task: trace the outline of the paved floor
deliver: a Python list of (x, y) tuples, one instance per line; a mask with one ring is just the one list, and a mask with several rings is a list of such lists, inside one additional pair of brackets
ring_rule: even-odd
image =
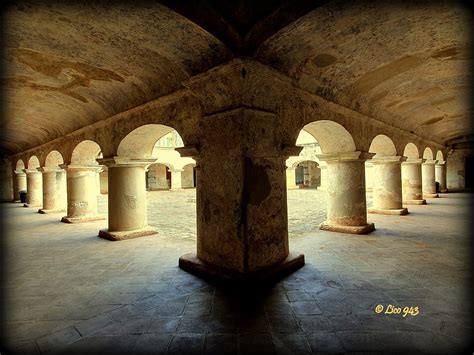
[[(178, 256), (195, 250), (194, 227), (189, 223), (194, 217), (193, 191), (150, 193), (150, 220), (161, 232), (157, 235), (119, 242), (110, 242), (97, 237), (97, 231), (107, 225), (104, 220), (75, 226), (59, 223), (61, 214), (42, 215), (16, 204), (1, 204), (5, 226), (9, 231), (3, 238), (5, 279), (2, 283), (2, 345), (17, 353), (178, 353), (304, 354), (315, 352), (400, 351), (459, 352), (471, 336), (468, 280), (472, 264), (468, 226), (470, 194), (444, 194), (438, 199), (431, 199), (427, 206), (410, 206), (411, 214), (404, 216), (368, 215), (378, 229), (368, 236), (345, 235), (317, 230), (317, 224), (325, 217), (321, 213), (324, 192), (312, 190), (288, 192), (290, 223), (290, 248), (305, 253), (307, 265), (269, 289), (233, 290), (214, 286), (179, 269), (177, 265)], [(401, 314), (384, 314), (389, 305), (401, 308)], [(378, 314), (373, 311), (381, 304), (385, 310)]]

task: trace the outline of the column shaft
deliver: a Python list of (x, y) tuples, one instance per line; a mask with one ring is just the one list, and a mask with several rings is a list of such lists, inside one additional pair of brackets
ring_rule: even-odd
[(422, 184), (421, 167), (422, 159), (407, 159), (407, 161), (402, 163), (402, 192), (403, 204), (426, 204), (426, 200), (422, 199)]
[(319, 155), (320, 159), (326, 161), (328, 172), (327, 199), (327, 220), (320, 224), (320, 229), (344, 233), (357, 234), (365, 234), (375, 230), (374, 223), (367, 223), (367, 213), (365, 183), (365, 166), (366, 154), (361, 154), (361, 152), (349, 152), (351, 153), (327, 154)]
[(20, 201), (19, 191), (26, 191), (27, 189), (27, 180), (26, 173), (22, 171), (15, 171), (15, 190), (14, 201), (16, 202)]
[(43, 207), (37, 211), (40, 213), (48, 213), (61, 212), (65, 211), (63, 204), (61, 202), (61, 198), (66, 198), (66, 196), (60, 196), (61, 180), (61, 170), (58, 169), (44, 168), (41, 169), (43, 176), (42, 175), (43, 185)]
[(147, 213), (147, 196), (145, 176), (145, 172), (146, 166), (154, 161), (154, 159), (128, 162), (120, 160), (119, 156), (118, 158), (100, 159), (101, 164), (106, 164), (108, 168), (108, 229), (99, 230), (99, 237), (114, 241), (134, 238), (147, 235), (156, 234), (155, 230), (148, 226)]
[(178, 190), (182, 189), (182, 185), (181, 174), (182, 170), (172, 170), (171, 173), (171, 189), (174, 190)]
[(97, 214), (97, 200), (96, 177), (98, 166), (86, 166), (71, 165), (66, 166), (67, 178), (67, 216), (63, 217), (61, 222), (70, 223), (78, 223), (105, 219), (106, 218)]
[(446, 184), (446, 168), (445, 161), (438, 161), (438, 162), (435, 166), (435, 179), (439, 184), (439, 188), (440, 192), (445, 192), (447, 191)]
[(23, 206), (28, 207), (37, 207), (42, 205), (42, 174), (37, 170), (31, 170), (25, 169), (27, 184), (27, 203)]
[(295, 173), (295, 169), (293, 168), (287, 168), (286, 171), (286, 179), (287, 189), (294, 189), (298, 188), (296, 184), (296, 182), (295, 177), (296, 179)]
[(391, 157), (382, 157), (372, 159), (373, 186), (372, 190), (373, 200), (373, 207), (368, 209), (369, 213), (404, 215), (408, 213), (407, 209), (403, 208), (402, 197), (401, 163), (406, 158), (398, 156)]
[(436, 191), (435, 172), (435, 168), (436, 160), (426, 160), (422, 165), (422, 194), (424, 198), (434, 198), (439, 197)]

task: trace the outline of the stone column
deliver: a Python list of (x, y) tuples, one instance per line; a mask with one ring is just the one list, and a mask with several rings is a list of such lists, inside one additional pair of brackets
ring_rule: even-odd
[(436, 193), (435, 174), (435, 165), (438, 160), (426, 160), (422, 165), (422, 194), (424, 198), (436, 198), (440, 196)]
[(439, 183), (439, 188), (441, 193), (447, 192), (446, 183), (446, 162), (441, 160), (438, 160), (435, 166), (435, 181)]
[(388, 156), (384, 157), (372, 158), (372, 169), (373, 186), (372, 190), (373, 198), (373, 207), (368, 210), (369, 213), (373, 213), (395, 215), (406, 215), (409, 211), (403, 207), (402, 194), (401, 163), (407, 158), (400, 156)]
[(373, 223), (367, 223), (367, 212), (365, 182), (365, 161), (374, 154), (358, 152), (353, 152), (317, 155), (319, 158), (327, 163), (328, 175), (327, 198), (327, 220), (320, 224), (320, 229), (325, 230), (343, 233), (358, 234), (366, 234), (376, 229)]
[(295, 168), (287, 168), (286, 171), (286, 179), (287, 189), (296, 189), (299, 187), (296, 185), (295, 176)]
[(294, 271), (304, 265), (304, 255), (289, 253), (286, 191), (286, 159), (291, 155), (298, 155), (302, 147), (287, 148), (280, 146), (276, 128), (277, 120), (275, 114), (244, 108), (237, 108), (202, 118), (199, 153), (196, 149), (177, 148), (182, 156), (192, 156), (197, 162), (198, 178), (196, 195), (197, 211), (197, 253), (182, 255), (178, 265), (185, 270), (203, 276), (235, 280), (266, 280)]
[(321, 190), (326, 191), (328, 182), (327, 179), (327, 165), (321, 165), (320, 163), (321, 175), (321, 184), (319, 188), (319, 190)]
[(101, 173), (100, 171), (100, 193), (103, 194), (108, 194), (108, 168), (105, 166), (103, 166), (103, 169)]
[(149, 164), (153, 163), (157, 159), (124, 159), (119, 157), (99, 159), (100, 163), (107, 165), (108, 171), (108, 229), (99, 230), (99, 237), (113, 241), (129, 239), (154, 234), (157, 232), (148, 225), (147, 216), (147, 197), (145, 175), (146, 169)]
[(100, 173), (101, 173), (103, 169), (101, 165), (100, 167), (101, 168), (97, 170), (96, 175), (96, 191), (97, 195), (101, 195), (101, 184)]
[(61, 200), (62, 198), (66, 199), (66, 196), (61, 196), (61, 180), (62, 170), (58, 168), (43, 167), (38, 170), (42, 172), (43, 190), (43, 207), (37, 211), (43, 214), (50, 213), (61, 212), (65, 211), (64, 205)]
[(426, 204), (426, 200), (422, 199), (422, 184), (421, 169), (421, 165), (424, 159), (418, 158), (414, 159), (412, 158), (407, 160), (401, 164), (402, 168), (402, 194), (403, 204), (412, 204), (419, 205)]
[(14, 170), (16, 180), (15, 181), (15, 189), (14, 202), (18, 202), (20, 201), (19, 196), (19, 192), (22, 191), (26, 191), (27, 189), (27, 179), (26, 174), (24, 171), (20, 171)]
[(67, 175), (67, 216), (63, 217), (61, 221), (67, 223), (78, 223), (105, 219), (104, 216), (98, 215), (97, 210), (97, 198), (96, 175), (100, 167), (96, 165), (77, 165), (73, 164), (67, 165), (65, 164), (60, 167), (65, 168)]
[(37, 207), (42, 205), (42, 176), (41, 172), (35, 169), (26, 169), (22, 170), (26, 173), (27, 187), (27, 202), (23, 207)]
[(177, 169), (175, 170), (171, 170), (171, 190), (181, 190), (182, 188), (181, 177), (182, 169)]

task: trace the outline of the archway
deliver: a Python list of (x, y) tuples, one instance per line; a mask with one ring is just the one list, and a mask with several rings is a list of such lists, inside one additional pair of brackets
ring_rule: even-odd
[(321, 184), (321, 170), (318, 163), (314, 161), (309, 160), (305, 160), (298, 163), (294, 166), (295, 170), (295, 184), (300, 188), (318, 188)]
[[(181, 176), (183, 167), (195, 161), (190, 158), (183, 158), (176, 149), (184, 146), (183, 140), (177, 131), (171, 127), (158, 124), (148, 124), (137, 128), (126, 135), (119, 144), (116, 157), (103, 159), (108, 168), (109, 188), (109, 206), (114, 206), (113, 210), (109, 207), (109, 228), (99, 231), (99, 236), (111, 240), (120, 240), (155, 234), (157, 230), (162, 234), (182, 236), (188, 234), (189, 228), (185, 232), (176, 227), (178, 223), (174, 218), (179, 215), (181, 220), (188, 219), (195, 237), (195, 204), (191, 205), (187, 202), (186, 196), (183, 196)], [(125, 201), (122, 196), (130, 196), (130, 201)], [(187, 203), (184, 208), (180, 208), (183, 203)], [(134, 208), (130, 209), (129, 204), (133, 204)], [(185, 208), (190, 209), (180, 213)]]
[(42, 185), (42, 175), (38, 168), (40, 168), (40, 163), (38, 158), (34, 155), (29, 158), (27, 165), (26, 173), (27, 195), (25, 207), (38, 207), (42, 205), (43, 188)]
[[(348, 233), (364, 234), (374, 230), (374, 224), (367, 224), (367, 215), (365, 191), (365, 181), (364, 166), (365, 156), (360, 152), (356, 151), (355, 143), (350, 133), (341, 124), (328, 120), (318, 120), (305, 125), (300, 132), (295, 144), (303, 147), (298, 158), (290, 157), (287, 161), (287, 166), (292, 167), (288, 163), (291, 159), (303, 161), (310, 160), (318, 162), (324, 162), (324, 166), (319, 164), (319, 185), (325, 186), (327, 193), (321, 193), (310, 201), (302, 201), (295, 205), (301, 205), (314, 204), (310, 209), (312, 213), (311, 218), (318, 216), (320, 229)], [(290, 236), (293, 232), (292, 215), (295, 210), (291, 196), (292, 192), (288, 191), (289, 230)], [(314, 159), (303, 159), (313, 155)], [(287, 179), (288, 180), (293, 176), (290, 174)], [(303, 185), (305, 180), (303, 171)], [(297, 173), (295, 168), (295, 179)], [(304, 211), (295, 211), (299, 213)]]
[(66, 171), (61, 168), (64, 163), (62, 155), (57, 151), (53, 149), (46, 157), (44, 166), (41, 170), (43, 175), (43, 207), (37, 212), (44, 213), (65, 212), (67, 205), (67, 184)]
[(14, 173), (13, 171), (14, 181), (14, 192), (13, 190), (14, 195), (13, 202), (21, 202), (26, 203), (27, 180), (26, 174), (24, 170), (25, 170), (25, 165), (22, 159), (19, 159), (16, 163)]
[(183, 169), (181, 176), (182, 183), (182, 187), (185, 188), (195, 188), (196, 186), (196, 174), (195, 163), (191, 163), (184, 166)]
[(405, 162), (402, 163), (401, 175), (402, 181), (402, 198), (404, 204), (414, 204), (418, 205), (422, 204), (426, 204), (426, 200), (423, 199), (422, 190), (422, 178), (421, 169), (422, 159), (420, 158), (419, 151), (415, 144), (410, 142), (405, 146), (403, 155), (407, 158)]

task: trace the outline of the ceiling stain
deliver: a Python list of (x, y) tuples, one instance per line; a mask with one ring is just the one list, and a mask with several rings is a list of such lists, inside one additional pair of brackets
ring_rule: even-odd
[(447, 97), (449, 98), (440, 99), (442, 100), (433, 101), (431, 104), (431, 106), (435, 106), (447, 103), (454, 101), (455, 97)]
[(469, 48), (459, 47), (450, 47), (452, 48), (448, 48), (434, 52), (431, 56), (433, 58), (443, 60), (457, 60), (470, 59), (471, 57), (470, 53)]
[(318, 67), (322, 68), (330, 65), (336, 62), (337, 60), (337, 58), (329, 54), (323, 54), (325, 53), (317, 55), (313, 58), (313, 63)]
[(356, 94), (364, 94), (386, 81), (423, 64), (423, 59), (413, 56), (404, 56), (363, 75), (352, 85), (352, 91)]
[(423, 126), (430, 125), (438, 122), (442, 120), (443, 120), (444, 117), (442, 116), (438, 116), (440, 117), (435, 117), (425, 122), (420, 126)]

